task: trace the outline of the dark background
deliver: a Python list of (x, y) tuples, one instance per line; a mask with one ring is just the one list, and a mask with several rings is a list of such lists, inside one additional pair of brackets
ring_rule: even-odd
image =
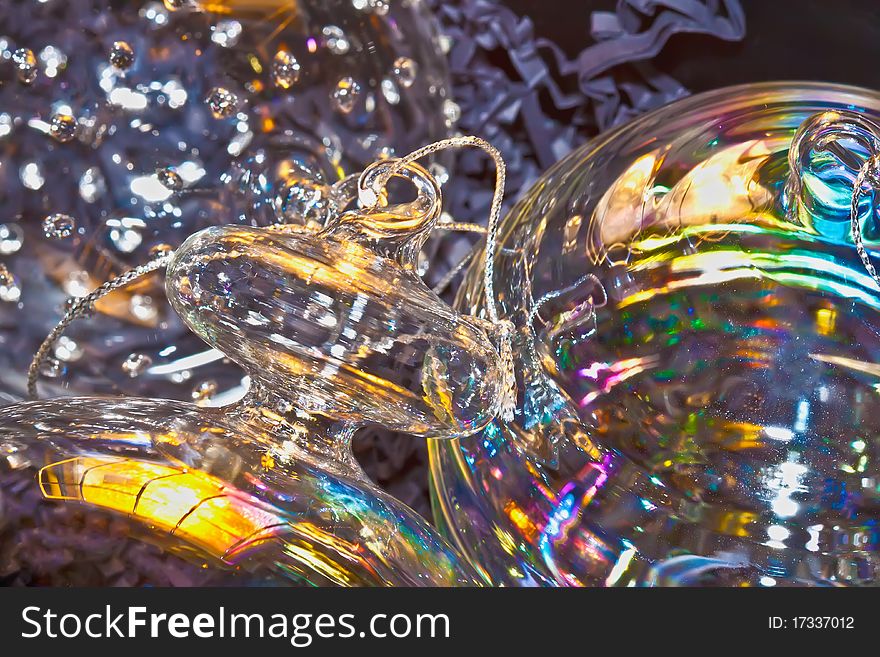
[[(746, 15), (746, 36), (742, 42), (728, 43), (708, 36), (681, 34), (675, 35), (652, 62), (659, 69), (675, 78), (693, 93), (735, 84), (773, 80), (808, 80), (836, 82), (871, 87), (880, 87), (880, 0), (740, 0)], [(588, 14), (596, 10), (612, 11), (616, 3), (612, 0), (505, 0), (504, 4), (520, 15), (532, 18), (537, 36), (552, 39), (572, 57), (590, 42)]]

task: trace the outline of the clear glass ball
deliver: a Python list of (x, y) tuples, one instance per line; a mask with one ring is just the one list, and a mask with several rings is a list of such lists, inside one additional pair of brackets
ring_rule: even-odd
[[(871, 91), (807, 83), (779, 83), (730, 88), (682, 100), (596, 138), (548, 171), (502, 221), (494, 282), (501, 308), (519, 327), (520, 405), (515, 423), (491, 426), (478, 437), (431, 444), (433, 489), (440, 520), (464, 551), (499, 583), (525, 585), (802, 585), (876, 584), (880, 576), (880, 465), (880, 290), (862, 266), (850, 233), (849, 204), (856, 172), (878, 142), (875, 129), (856, 128), (829, 141), (808, 133), (790, 157), (789, 150), (799, 126), (820, 111), (826, 124), (853, 110), (859, 123), (880, 118), (880, 96)], [(870, 192), (861, 207), (860, 224), (869, 250), (878, 245), (878, 209)], [(475, 266), (460, 293), (459, 310), (474, 311), (482, 304), (482, 272)]]
[[(41, 341), (62, 315), (66, 298), (82, 295), (114, 275), (145, 261), (157, 249), (175, 247), (200, 228), (217, 224), (321, 223), (327, 218), (329, 185), (375, 160), (405, 152), (446, 135), (450, 126), (442, 110), (448, 93), (447, 71), (432, 17), (422, 3), (353, 3), (348, 0), (223, 0), (211, 2), (13, 0), (0, 6), (0, 199), (0, 261), (11, 282), (0, 295), (0, 403), (23, 397), (27, 364)], [(188, 333), (168, 307), (158, 278), (107, 298), (89, 324), (75, 325), (40, 383), (44, 395), (120, 392), (187, 400), (212, 381), (216, 404), (240, 394), (242, 374)], [(132, 358), (151, 364), (143, 369), (125, 367)]]

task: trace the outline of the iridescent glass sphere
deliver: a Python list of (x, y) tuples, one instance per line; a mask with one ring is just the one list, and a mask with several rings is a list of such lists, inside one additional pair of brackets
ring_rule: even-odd
[[(520, 405), (515, 423), (491, 426), (478, 437), (431, 445), (433, 488), (438, 518), (462, 549), (498, 583), (525, 585), (802, 585), (875, 584), (880, 578), (880, 468), (880, 291), (861, 263), (850, 232), (850, 199), (857, 170), (880, 144), (880, 95), (864, 90), (823, 85), (775, 83), (725, 89), (679, 101), (597, 138), (549, 170), (502, 221), (494, 280), (500, 304), (520, 329)], [(878, 245), (878, 212), (873, 194), (865, 194), (858, 217), (868, 250)], [(473, 269), (458, 300), (462, 311), (481, 305), (481, 271)]]
[[(0, 6), (0, 263), (5, 271), (0, 294), (0, 401), (21, 398), (28, 361), (43, 337), (60, 318), (67, 298), (84, 294), (115, 274), (145, 261), (155, 249), (175, 247), (199, 229), (216, 224), (323, 223), (329, 213), (328, 186), (378, 159), (402, 153), (447, 134), (447, 74), (432, 18), (421, 2), (376, 3), (345, 0), (229, 0), (177, 3), (156, 1), (14, 0)], [(61, 393), (126, 392), (220, 403), (241, 392), (241, 372), (189, 336), (168, 307), (158, 281), (149, 281), (137, 288), (105, 299), (90, 326), (74, 327), (44, 372), (43, 390)]]

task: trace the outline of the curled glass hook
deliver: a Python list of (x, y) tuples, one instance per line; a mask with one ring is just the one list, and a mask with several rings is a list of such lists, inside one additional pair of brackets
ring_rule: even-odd
[[(805, 225), (812, 225), (825, 219), (842, 220), (848, 217), (850, 236), (866, 271), (880, 288), (880, 276), (872, 263), (865, 244), (862, 222), (864, 216), (863, 197), (869, 192), (880, 192), (880, 126), (861, 113), (841, 110), (822, 112), (811, 116), (800, 125), (792, 141), (788, 155), (790, 174), (786, 186), (786, 202), (789, 219)], [(870, 207), (872, 212), (875, 205), (872, 200)]]
[(853, 186), (852, 197), (850, 207), (850, 225), (853, 239), (859, 256), (866, 270), (880, 288), (880, 278), (870, 258), (864, 243), (861, 226), (860, 203), (867, 186), (875, 191), (880, 191), (880, 151), (867, 159), (860, 169)]
[(849, 190), (865, 160), (880, 151), (880, 127), (862, 113), (842, 111), (824, 111), (813, 115), (800, 125), (793, 138), (788, 152), (789, 176), (786, 186), (785, 199), (789, 219), (805, 226), (813, 226), (830, 221), (845, 221), (848, 216), (850, 203)]

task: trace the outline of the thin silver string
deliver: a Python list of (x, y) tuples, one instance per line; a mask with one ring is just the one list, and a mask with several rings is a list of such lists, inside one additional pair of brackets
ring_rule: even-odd
[(470, 232), (482, 234), (487, 234), (487, 228), (479, 224), (460, 222), (447, 222), (445, 223), (440, 223), (435, 226), (435, 230), (440, 230), (462, 232)]
[[(439, 282), (431, 290), (440, 296), (449, 286), (458, 274), (470, 263), (480, 250), (480, 243), (478, 242), (446, 272)], [(482, 234), (486, 234), (487, 230), (484, 226), (478, 224), (461, 222), (445, 222), (437, 225), (435, 229), (458, 232), (468, 232)]]
[(450, 269), (432, 289), (434, 293), (440, 295), (446, 290), (455, 278), (471, 261), (479, 252), (482, 245), (478, 242)]
[(499, 318), (494, 288), (494, 263), (497, 245), (497, 236), (506, 179), (506, 165), (500, 152), (488, 142), (476, 136), (462, 136), (444, 139), (422, 147), (399, 159), (390, 161), (390, 166), (379, 173), (372, 185), (373, 201), (367, 210), (375, 209), (379, 204), (388, 181), (403, 168), (423, 157), (449, 148), (476, 147), (481, 149), (493, 159), (496, 167), (496, 180), (486, 230), (486, 239), (483, 275), (485, 303), (489, 326), (498, 340), (499, 365), (502, 373), (501, 392), (499, 403), (499, 415), (505, 422), (513, 421), (517, 399), (517, 388), (513, 357), (513, 344), (514, 326), (510, 320)]
[[(381, 195), (391, 177), (409, 164), (434, 153), (451, 148), (476, 147), (485, 151), (494, 161), (496, 168), (496, 181), (486, 229), (484, 284), (487, 314), (491, 323), (499, 323), (499, 318), (494, 291), (494, 262), (497, 245), (497, 233), (504, 193), (506, 178), (506, 165), (499, 151), (487, 141), (475, 136), (463, 136), (445, 139), (424, 146), (401, 158), (392, 160), (389, 167), (377, 176), (373, 190), (376, 194), (376, 199), (372, 206), (366, 209), (374, 209), (378, 206)], [(437, 228), (443, 228), (444, 224), (439, 224)]]
[(33, 399), (37, 399), (37, 381), (44, 363), (51, 351), (68, 326), (75, 320), (92, 312), (94, 305), (99, 299), (116, 290), (127, 286), (134, 281), (167, 266), (173, 256), (173, 251), (168, 250), (160, 253), (151, 260), (104, 283), (85, 296), (70, 298), (68, 307), (63, 317), (43, 341), (33, 358), (28, 370), (27, 381), (28, 396)]
[(880, 278), (868, 254), (864, 243), (860, 224), (859, 203), (865, 190), (865, 183), (870, 179), (871, 184), (876, 190), (878, 186), (878, 176), (880, 176), (880, 154), (876, 154), (868, 159), (861, 168), (854, 182), (851, 200), (851, 231), (857, 252), (866, 270), (876, 283), (880, 287)]

